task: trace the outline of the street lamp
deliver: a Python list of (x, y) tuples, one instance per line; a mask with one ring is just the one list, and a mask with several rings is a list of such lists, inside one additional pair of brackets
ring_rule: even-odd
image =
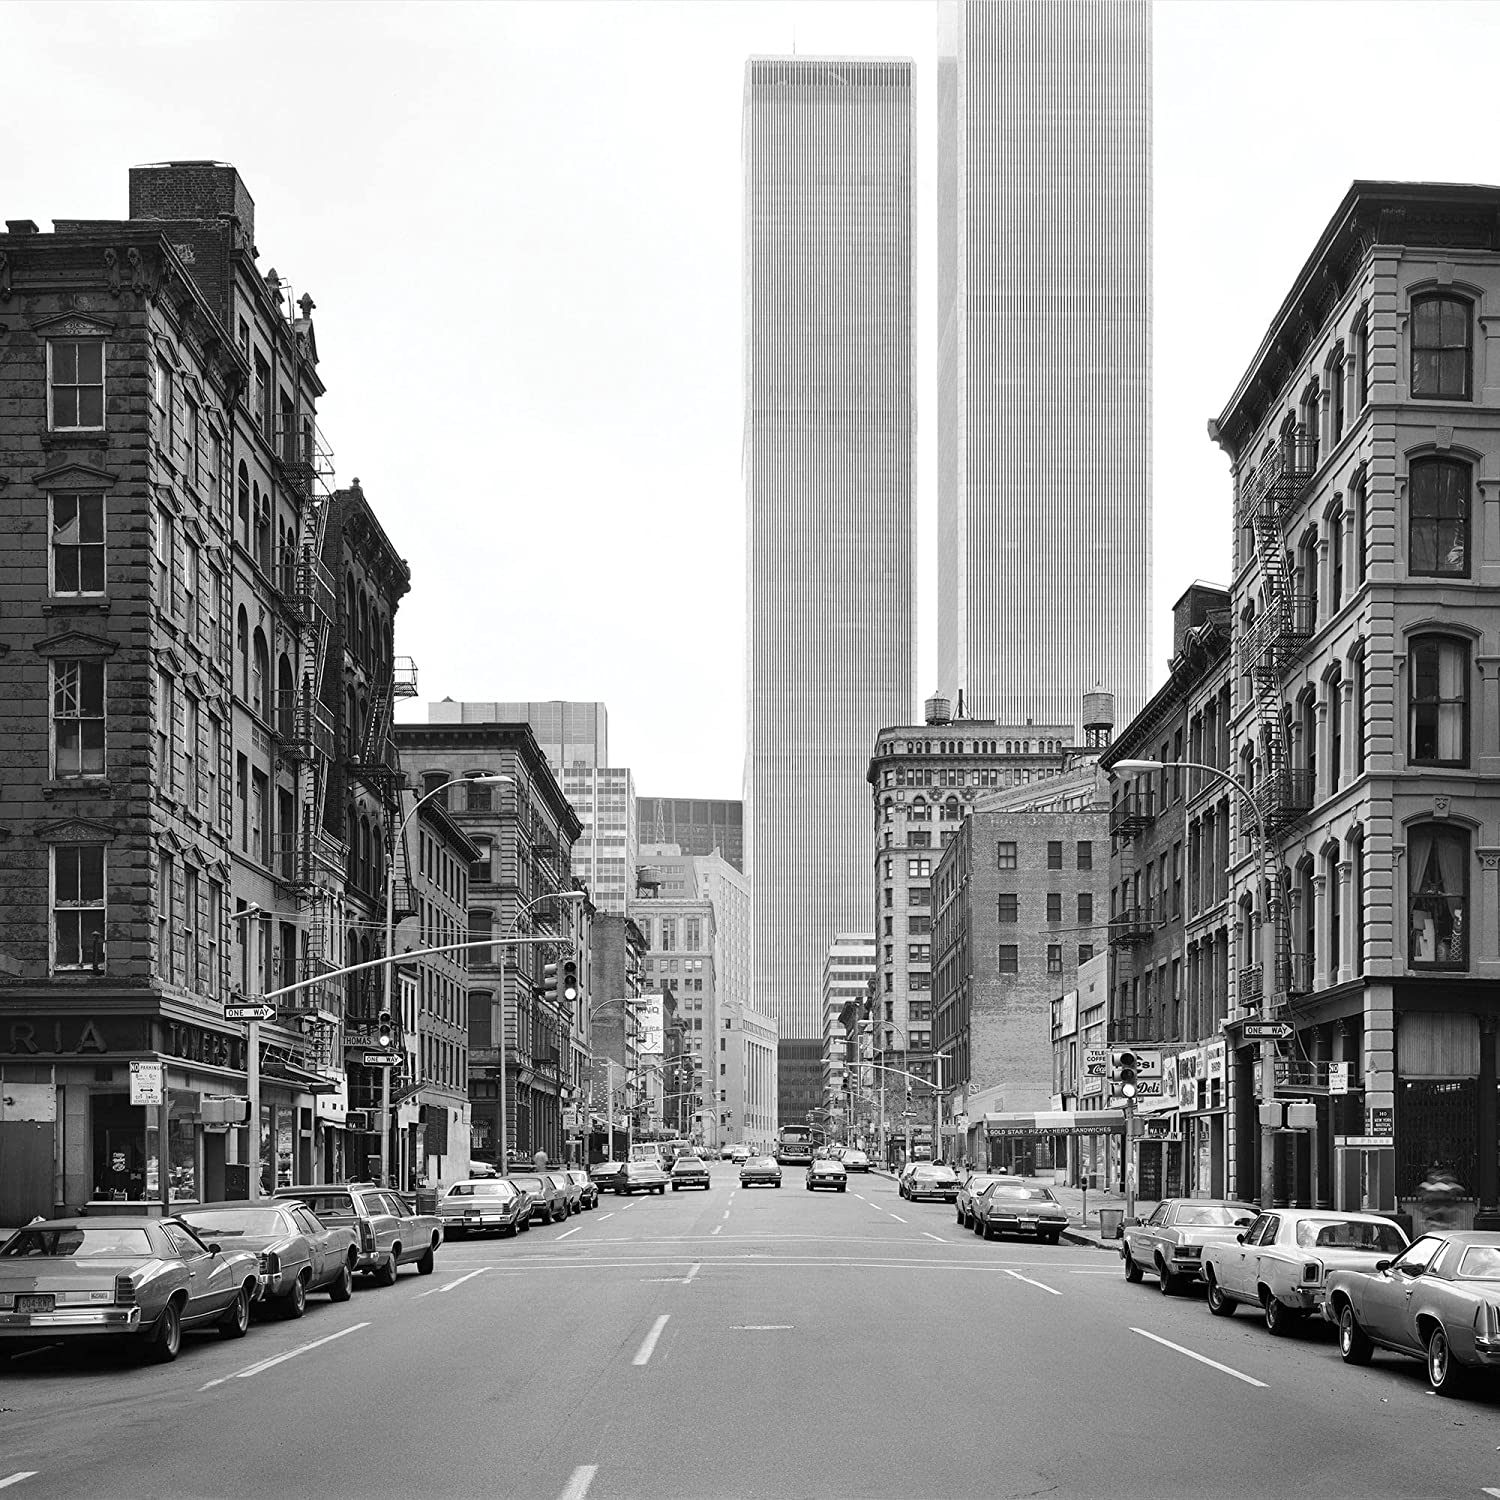
[[(251, 1160), (248, 1173), (248, 1197), (251, 1202), (258, 1201), (260, 1194), (261, 1145), (260, 1134), (260, 1057), (259, 1018), (253, 1015), (247, 1022), (247, 1062), (248, 1128)], [(253, 917), (259, 918), (265, 915), (264, 909), (257, 903), (250, 903), (232, 915), (236, 923)], [(165, 1139), (159, 1147), (159, 1160), (165, 1165)], [(242, 933), (242, 942), (247, 940)]]
[[(501, 993), (501, 1016), (500, 1055), (498, 1168), (501, 1175), (505, 1175), (508, 1165), (508, 1126), (506, 1092), (506, 1033), (505, 1016), (507, 1000), (505, 983), (502, 976)], [(566, 891), (545, 892), (530, 899), (517, 910), (507, 931), (499, 940), (501, 947), (513, 942), (518, 937), (521, 919), (534, 906), (546, 900), (585, 900), (585, 891), (575, 889)], [(503, 777), (508, 781), (513, 778)]]
[[(515, 778), (503, 773), (485, 773), (477, 775), (455, 777), (429, 789), (416, 798), (411, 808), (401, 820), (390, 841), (387, 862), (385, 888), (385, 955), (388, 961), (393, 957), (395, 856), (408, 824), (425, 802), (456, 785), (480, 785), (513, 784)], [(390, 1065), (382, 1066), (381, 1140), (381, 1180), (384, 1185), (389, 1183), (391, 1135)], [(389, 1016), (392, 1010), (393, 963), (387, 961), (383, 967), (382, 1011)], [(504, 1081), (502, 1065), (502, 1099)]]
[[(1255, 828), (1263, 880), (1266, 886), (1266, 915), (1272, 934), (1273, 960), (1273, 986), (1280, 984), (1278, 939), (1281, 928), (1281, 891), (1270, 839), (1259, 807), (1250, 791), (1237, 779), (1224, 769), (1201, 762), (1146, 759), (1121, 759), (1109, 768), (1111, 772), (1129, 775), (1167, 770), (1194, 770), (1218, 779), (1237, 792), (1249, 812)], [(1275, 1128), (1263, 1119), (1261, 1129), (1260, 1196), (1262, 1208), (1269, 1210), (1273, 1206), (1275, 1183)], [(1262, 1038), (1261, 1045), (1262, 1084), (1263, 1101), (1269, 1103), (1275, 1100), (1275, 1080), (1276, 1044), (1273, 1038)]]

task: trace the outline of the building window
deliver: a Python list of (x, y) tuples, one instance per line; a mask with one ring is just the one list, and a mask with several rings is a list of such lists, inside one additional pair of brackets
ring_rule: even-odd
[(53, 668), (53, 774), (58, 780), (101, 775), (105, 770), (104, 663), (89, 661), (57, 661)]
[(1411, 640), (1408, 663), (1409, 693), (1409, 759), (1412, 764), (1463, 766), (1468, 764), (1468, 695), (1469, 645), (1463, 640), (1439, 636), (1419, 636)]
[(1078, 841), (1076, 848), (1076, 866), (1078, 870), (1093, 870), (1092, 841)]
[(488, 884), (492, 879), (493, 840), (486, 836), (476, 835), (473, 840), (479, 852), (477, 857), (470, 867), (470, 880)]
[(155, 542), (156, 607), (161, 614), (168, 615), (174, 613), (173, 580), (172, 576), (175, 547), (175, 517), (163, 507), (158, 507), (157, 515), (158, 521)]
[(1060, 922), (1062, 918), (1062, 895), (1058, 892), (1048, 892), (1046, 899), (1046, 921), (1051, 922)]
[(178, 978), (172, 931), (172, 920), (175, 892), (175, 858), (171, 855), (162, 851), (158, 856), (157, 925), (157, 972), (164, 980), (176, 983)]
[(1018, 946), (1013, 944), (1000, 944), (998, 951), (998, 972), (1002, 974), (1018, 974)]
[(1019, 917), (1018, 906), (1018, 895), (1014, 893), (1000, 893), (997, 898), (997, 919), (1000, 923), (1013, 924), (1017, 922)]
[(925, 963), (930, 962), (931, 956), (930, 944), (912, 943), (908, 945), (908, 962), (920, 962)]
[(158, 415), (158, 430), (160, 442), (169, 459), (174, 458), (175, 442), (175, 410), (173, 386), (173, 370), (159, 355), (154, 361), (154, 400)]
[(176, 683), (171, 674), (158, 669), (157, 676), (156, 727), (157, 761), (157, 789), (170, 797), (175, 794), (176, 705)]
[(1444, 294), (1432, 294), (1413, 299), (1411, 325), (1411, 393), (1414, 398), (1466, 400), (1470, 398), (1472, 358), (1471, 350), (1472, 308), (1466, 300)]
[(908, 860), (908, 876), (912, 878), (925, 877), (929, 876), (931, 872), (931, 863), (929, 858), (914, 858)]
[(1077, 921), (1080, 926), (1091, 926), (1093, 922), (1093, 899), (1091, 893), (1079, 893), (1077, 897)]
[(1343, 602), (1344, 580), (1344, 556), (1345, 532), (1343, 509), (1334, 509), (1328, 520), (1328, 534), (1330, 555), (1329, 615), (1337, 613)]
[(1091, 960), (1094, 955), (1094, 948), (1092, 944), (1079, 944), (1077, 951), (1077, 962), (1080, 967)]
[(1013, 841), (999, 841), (997, 845), (997, 868), (1012, 870), (1017, 869), (1017, 844)]
[(1058, 870), (1063, 869), (1062, 841), (1049, 841), (1047, 847), (1047, 869), (1052, 870)]
[(52, 965), (54, 969), (103, 968), (105, 921), (105, 849), (103, 845), (58, 845), (52, 851), (53, 897), (53, 944)]
[(1409, 485), (1409, 568), (1412, 575), (1469, 577), (1470, 465), (1459, 461), (1439, 458), (1421, 458), (1411, 463)]
[(48, 364), (50, 425), (53, 430), (98, 430), (104, 428), (104, 342), (95, 340), (53, 340), (48, 342)]
[(1047, 949), (1047, 973), (1057, 975), (1063, 973), (1062, 944), (1048, 944)]
[(59, 595), (102, 594), (105, 587), (105, 566), (104, 495), (53, 495), (51, 541), (52, 593)]
[(1354, 775), (1362, 774), (1366, 767), (1366, 728), (1367, 686), (1365, 654), (1362, 643), (1351, 655), (1351, 669), (1353, 677), (1353, 691)]
[(1467, 970), (1467, 903), (1469, 839), (1466, 831), (1435, 825), (1419, 825), (1409, 830), (1408, 841), (1409, 854), (1410, 910), (1408, 960), (1411, 968)]
[(1369, 329), (1368, 306), (1360, 310), (1354, 325), (1353, 332), (1357, 403), (1361, 410), (1368, 404), (1370, 393), (1370, 367), (1371, 345)]
[(184, 537), (184, 622), (189, 639), (197, 640), (200, 616), (199, 606), (201, 581), (201, 553), (198, 544)]

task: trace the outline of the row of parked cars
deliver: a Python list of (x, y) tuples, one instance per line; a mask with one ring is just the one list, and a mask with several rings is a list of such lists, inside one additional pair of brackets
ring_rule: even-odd
[(37, 1344), (79, 1339), (134, 1343), (148, 1361), (168, 1362), (177, 1358), (185, 1330), (214, 1329), (229, 1339), (246, 1335), (256, 1307), (300, 1319), (312, 1294), (326, 1293), (332, 1301), (348, 1301), (358, 1278), (390, 1286), (404, 1264), (430, 1275), (443, 1236), (437, 1217), (413, 1212), (400, 1195), (370, 1182), (282, 1188), (271, 1199), (198, 1204), (164, 1216), (106, 1214), (34, 1220), (0, 1245), (0, 1341)]
[(1126, 1280), (1137, 1283), (1150, 1273), (1164, 1296), (1201, 1282), (1211, 1314), (1229, 1318), (1243, 1305), (1258, 1310), (1270, 1334), (1284, 1336), (1306, 1318), (1317, 1316), (1336, 1327), (1340, 1354), (1347, 1364), (1367, 1365), (1378, 1348), (1424, 1360), (1432, 1389), (1445, 1396), (1460, 1392), (1475, 1371), (1500, 1368), (1500, 1233), (1446, 1228), (1430, 1230), (1411, 1242), (1400, 1224), (1384, 1215), (1301, 1208), (1261, 1209), (1233, 1200), (1164, 1199), (1147, 1219), (1124, 1227), (1121, 1250)]
[(529, 1229), (533, 1223), (553, 1223), (598, 1206), (600, 1188), (589, 1172), (576, 1168), (549, 1168), (504, 1175), (475, 1176), (450, 1184), (437, 1198), (437, 1215), (443, 1236), (450, 1239), (482, 1234), (515, 1235)]

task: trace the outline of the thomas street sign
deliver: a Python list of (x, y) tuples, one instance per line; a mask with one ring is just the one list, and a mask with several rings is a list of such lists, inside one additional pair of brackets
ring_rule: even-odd
[(1283, 1041), (1289, 1039), (1293, 1034), (1293, 1029), (1287, 1022), (1246, 1022), (1243, 1027), (1243, 1034), (1246, 1040), (1274, 1040)]

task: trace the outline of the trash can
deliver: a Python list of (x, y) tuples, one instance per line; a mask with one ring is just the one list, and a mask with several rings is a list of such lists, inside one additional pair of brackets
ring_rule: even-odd
[(1108, 1240), (1121, 1237), (1124, 1209), (1107, 1208), (1102, 1208), (1098, 1211), (1101, 1238)]
[(437, 1188), (418, 1188), (415, 1195), (416, 1209), (417, 1214), (433, 1215), (437, 1213), (438, 1192)]

